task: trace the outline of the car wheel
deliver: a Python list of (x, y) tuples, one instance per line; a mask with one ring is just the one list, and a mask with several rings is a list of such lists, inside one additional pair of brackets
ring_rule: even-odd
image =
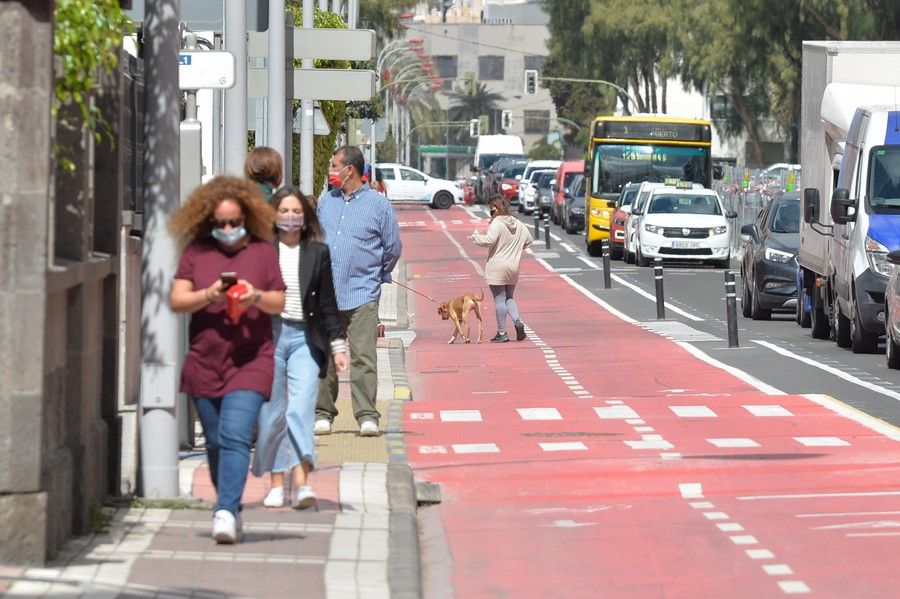
[(745, 317), (750, 317), (751, 313), (751, 296), (750, 285), (744, 273), (742, 271), (741, 276), (742, 285), (741, 304), (742, 315)]
[(623, 259), (624, 263), (629, 264), (633, 264), (634, 260), (633, 254), (629, 251), (626, 244), (623, 248)]
[(752, 293), (751, 296), (750, 319), (754, 320), (769, 320), (771, 317), (771, 310), (762, 308), (759, 302), (759, 293)]
[(648, 267), (650, 264), (650, 260), (644, 257), (641, 251), (640, 245), (639, 247), (638, 245), (636, 253), (635, 262), (639, 267)]
[(521, 202), (520, 202), (518, 206), (518, 213), (522, 214), (523, 212), (524, 214), (524, 208)]
[(834, 336), (837, 346), (843, 348), (851, 347), (851, 330), (850, 321), (841, 311), (837, 298), (833, 298), (834, 322)]
[(812, 294), (812, 306), (810, 319), (811, 325), (811, 334), (813, 338), (820, 339), (828, 339), (830, 332), (830, 324), (827, 317), (823, 300), (818, 290)]
[(587, 242), (587, 248), (588, 254), (592, 257), (600, 257), (602, 254), (602, 248), (601, 243), (597, 241)]
[(804, 308), (807, 295), (805, 289), (798, 287), (797, 294), (797, 305), (795, 315), (796, 323), (802, 328), (810, 328), (811, 325), (810, 320), (810, 314)]
[(892, 369), (900, 369), (900, 348), (894, 340), (893, 338), (891, 322), (886, 308), (885, 312), (886, 332), (886, 356), (887, 366)]
[(874, 353), (877, 348), (879, 335), (866, 331), (862, 326), (854, 302), (851, 306), (850, 331), (851, 349), (853, 353)]
[(445, 191), (438, 191), (434, 196), (432, 202), (432, 206), (438, 209), (448, 209), (452, 206), (454, 202), (453, 197), (449, 192)]

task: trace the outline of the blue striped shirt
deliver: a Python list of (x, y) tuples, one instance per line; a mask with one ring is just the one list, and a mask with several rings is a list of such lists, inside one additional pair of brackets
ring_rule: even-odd
[(326, 235), (326, 242), (329, 247), (337, 305), (340, 310), (350, 310), (380, 298), (380, 284), (393, 281), (390, 274), (399, 259), (402, 248), (396, 214), (385, 196), (370, 188), (369, 184), (363, 184), (360, 188), (345, 198), (340, 189), (328, 191), (320, 196), (317, 208), (317, 214)]

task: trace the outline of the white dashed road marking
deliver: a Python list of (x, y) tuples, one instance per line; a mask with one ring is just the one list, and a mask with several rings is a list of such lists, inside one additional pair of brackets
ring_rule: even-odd
[(706, 406), (669, 406), (669, 408), (677, 417), (692, 418), (700, 418), (717, 417), (717, 414), (712, 410)]
[(517, 411), (523, 420), (562, 420), (562, 417), (559, 411), (555, 408), (518, 408)]
[(482, 422), (482, 417), (479, 410), (441, 410), (440, 415), (441, 421), (448, 422)]
[(456, 454), (494, 453), (498, 453), (501, 451), (495, 443), (475, 443), (473, 444), (453, 444), (452, 447)]

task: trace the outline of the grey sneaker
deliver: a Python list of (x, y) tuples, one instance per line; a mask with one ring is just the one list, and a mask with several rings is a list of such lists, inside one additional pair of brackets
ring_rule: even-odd
[(490, 338), (490, 343), (504, 343), (509, 342), (509, 338), (507, 334), (498, 332), (491, 340)]
[(376, 437), (380, 435), (380, 431), (377, 423), (371, 420), (366, 420), (360, 423), (360, 436), (365, 437)]
[(319, 419), (315, 421), (314, 428), (314, 435), (328, 435), (332, 433), (332, 423), (325, 419)]
[(520, 320), (515, 320), (514, 325), (516, 332), (516, 341), (523, 341), (526, 337), (525, 327), (524, 323)]

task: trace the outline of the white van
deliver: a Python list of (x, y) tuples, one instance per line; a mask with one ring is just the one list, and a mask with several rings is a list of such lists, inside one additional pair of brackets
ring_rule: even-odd
[(476, 185), (476, 201), (486, 202), (483, 191), (483, 175), (492, 164), (502, 157), (519, 157), (525, 160), (525, 153), (522, 139), (514, 135), (482, 135), (478, 137), (472, 170), (478, 174)]

